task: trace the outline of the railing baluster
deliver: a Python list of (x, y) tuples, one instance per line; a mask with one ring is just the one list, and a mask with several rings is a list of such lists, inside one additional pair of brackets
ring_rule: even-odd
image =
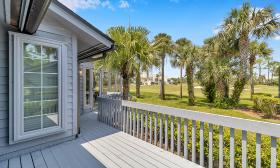
[(171, 116), (171, 148), (170, 146), (171, 149), (172, 154), (174, 151), (174, 116)]
[(243, 130), (242, 131), (242, 168), (246, 168), (247, 166), (247, 131)]
[(208, 161), (208, 168), (212, 168), (213, 166), (213, 125), (211, 124), (209, 124), (209, 154), (208, 158), (209, 156)]
[(261, 134), (257, 133), (256, 134), (256, 168), (261, 168)]
[(203, 166), (204, 166), (204, 122), (200, 122), (200, 165)]
[(136, 135), (138, 139), (139, 137), (139, 126), (140, 128), (139, 119), (140, 112), (139, 114), (139, 109), (137, 109), (136, 117), (137, 125), (137, 131)]
[(165, 115), (165, 150), (168, 150), (168, 115)]
[(127, 107), (123, 107), (122, 105), (121, 109), (122, 107), (122, 113), (123, 121), (122, 119), (123, 132), (124, 132), (128, 131), (126, 129), (126, 124), (127, 124), (125, 120), (126, 120), (126, 116), (127, 112), (126, 114), (127, 109), (126, 111)]
[(129, 128), (130, 122), (129, 124), (130, 119), (129, 121), (130, 112), (129, 114), (130, 109), (128, 106), (126, 109), (127, 112), (125, 113), (127, 113), (126, 118), (126, 134), (127, 132), (129, 135), (130, 131), (129, 133)]
[(219, 126), (219, 168), (223, 168), (223, 156), (224, 158), (223, 153), (223, 136), (224, 138), (223, 126)]
[(145, 111), (145, 139), (146, 143), (148, 139), (148, 113), (149, 112)]
[(134, 107), (133, 114), (133, 136), (135, 136), (136, 130), (136, 110)]
[(154, 145), (157, 145), (157, 125), (158, 113), (154, 113), (155, 118), (154, 116), (155, 119), (154, 122)]
[(192, 162), (196, 163), (196, 121), (194, 120), (192, 120)]
[(184, 119), (184, 158), (187, 159), (188, 159), (188, 119)]
[(141, 137), (140, 137), (143, 141), (143, 129), (144, 121), (143, 117), (144, 117), (142, 109), (140, 112), (141, 116)]
[(276, 158), (276, 152), (277, 138), (272, 136), (271, 139), (271, 166), (269, 167), (274, 168), (276, 168), (277, 161)]
[(152, 122), (153, 116), (152, 118), (153, 114), (154, 113), (150, 112), (150, 142), (152, 145), (152, 132), (153, 128), (152, 126)]
[(234, 168), (234, 157), (235, 153), (234, 148), (234, 133), (235, 135), (234, 130), (235, 132), (234, 128), (230, 128), (230, 168)]
[(129, 118), (130, 122), (129, 120), (130, 124), (129, 128), (130, 132), (129, 130), (130, 135), (132, 135), (132, 108), (130, 108), (130, 114)]
[(177, 153), (180, 157), (181, 151), (181, 118), (179, 117), (177, 117)]
[(160, 116), (160, 130), (159, 143), (160, 148), (162, 148), (162, 123), (163, 125), (162, 120), (163, 115), (161, 113)]

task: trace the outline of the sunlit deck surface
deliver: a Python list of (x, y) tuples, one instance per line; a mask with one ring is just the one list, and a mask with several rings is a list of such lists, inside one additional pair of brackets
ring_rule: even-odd
[(4, 161), (0, 162), (0, 168), (40, 168), (84, 168), (113, 167), (111, 168), (120, 167), (144, 167), (151, 168), (155, 167), (162, 168), (180, 168), (187, 167), (192, 168), (201, 167), (178, 156), (146, 142), (129, 135), (109, 126), (97, 121), (97, 115), (94, 113), (87, 113), (81, 117), (81, 136), (75, 140), (58, 145), (39, 151), (24, 155)]

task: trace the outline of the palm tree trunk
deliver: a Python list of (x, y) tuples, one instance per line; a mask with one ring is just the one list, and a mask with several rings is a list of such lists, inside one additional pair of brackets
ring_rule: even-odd
[(187, 64), (186, 73), (187, 73), (187, 77), (188, 93), (188, 100), (189, 100), (188, 104), (190, 105), (194, 105), (195, 103), (194, 91), (193, 78), (193, 66), (191, 62), (188, 66)]
[(123, 100), (128, 100), (129, 90), (129, 78), (127, 74), (123, 74), (122, 76), (123, 80)]
[(137, 70), (136, 75), (136, 97), (139, 98), (140, 98), (140, 85), (141, 83), (140, 72), (141, 71)]
[(162, 56), (161, 59), (162, 59), (161, 62), (161, 84), (160, 89), (161, 87), (160, 92), (160, 96), (163, 101), (165, 99), (165, 95), (164, 82), (164, 70), (165, 60), (165, 56)]
[(180, 70), (180, 97), (182, 100), (182, 85), (183, 81), (182, 76), (182, 71), (183, 67), (181, 65)]
[(224, 96), (223, 94), (224, 97), (222, 98), (229, 98), (229, 84), (228, 79), (224, 78), (222, 80), (223, 86), (224, 92), (223, 90)]
[(249, 57), (249, 40), (248, 35), (244, 34), (240, 39), (239, 41), (240, 59), (240, 69), (238, 78), (234, 85), (234, 89), (233, 91), (232, 98), (235, 103), (238, 103), (240, 99), (240, 96), (244, 88), (247, 81), (247, 61)]
[(253, 58), (255, 58), (252, 54), (250, 57), (250, 64), (249, 69), (250, 73), (249, 71), (250, 75), (250, 96), (251, 100), (252, 100), (254, 92), (254, 85), (253, 72), (253, 68), (255, 59)]

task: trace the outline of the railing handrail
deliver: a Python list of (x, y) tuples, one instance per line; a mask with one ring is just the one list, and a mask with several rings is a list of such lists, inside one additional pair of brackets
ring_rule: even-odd
[(266, 122), (254, 120), (237, 118), (238, 117), (225, 116), (216, 114), (212, 114), (203, 112), (182, 109), (171, 107), (164, 106), (160, 105), (156, 105), (144, 103), (134, 102), (130, 101), (122, 100), (122, 106), (134, 108), (152, 112), (156, 112), (158, 113), (165, 114), (176, 117), (186, 118), (192, 120), (200, 121), (217, 125), (236, 129), (245, 130), (251, 132), (275, 137), (279, 138), (280, 136), (280, 124)]

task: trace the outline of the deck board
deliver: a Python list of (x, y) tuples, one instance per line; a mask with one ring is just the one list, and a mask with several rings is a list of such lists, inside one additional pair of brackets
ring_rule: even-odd
[(22, 168), (34, 168), (33, 162), (30, 154), (27, 154), (23, 155), (20, 157), (21, 163)]
[(9, 161), (9, 167), (14, 168), (20, 167), (24, 168), (29, 166), (30, 168), (34, 165), (35, 168), (40, 167), (45, 168), (89, 168), (93, 167), (100, 168), (106, 167), (113, 168), (159, 168), (201, 168), (196, 164), (191, 162), (151, 144), (113, 128), (103, 123), (97, 121), (95, 113), (89, 113), (81, 116), (81, 136), (75, 140), (61, 144), (39, 151), (13, 158), (8, 161), (4, 161), (0, 162), (0, 168), (7, 168)]
[(8, 168), (8, 160), (4, 160), (6, 161), (1, 161), (0, 164), (0, 168)]
[(31, 155), (33, 162), (35, 168), (47, 168), (45, 161), (42, 155), (41, 151), (35, 151), (37, 152), (32, 152)]

